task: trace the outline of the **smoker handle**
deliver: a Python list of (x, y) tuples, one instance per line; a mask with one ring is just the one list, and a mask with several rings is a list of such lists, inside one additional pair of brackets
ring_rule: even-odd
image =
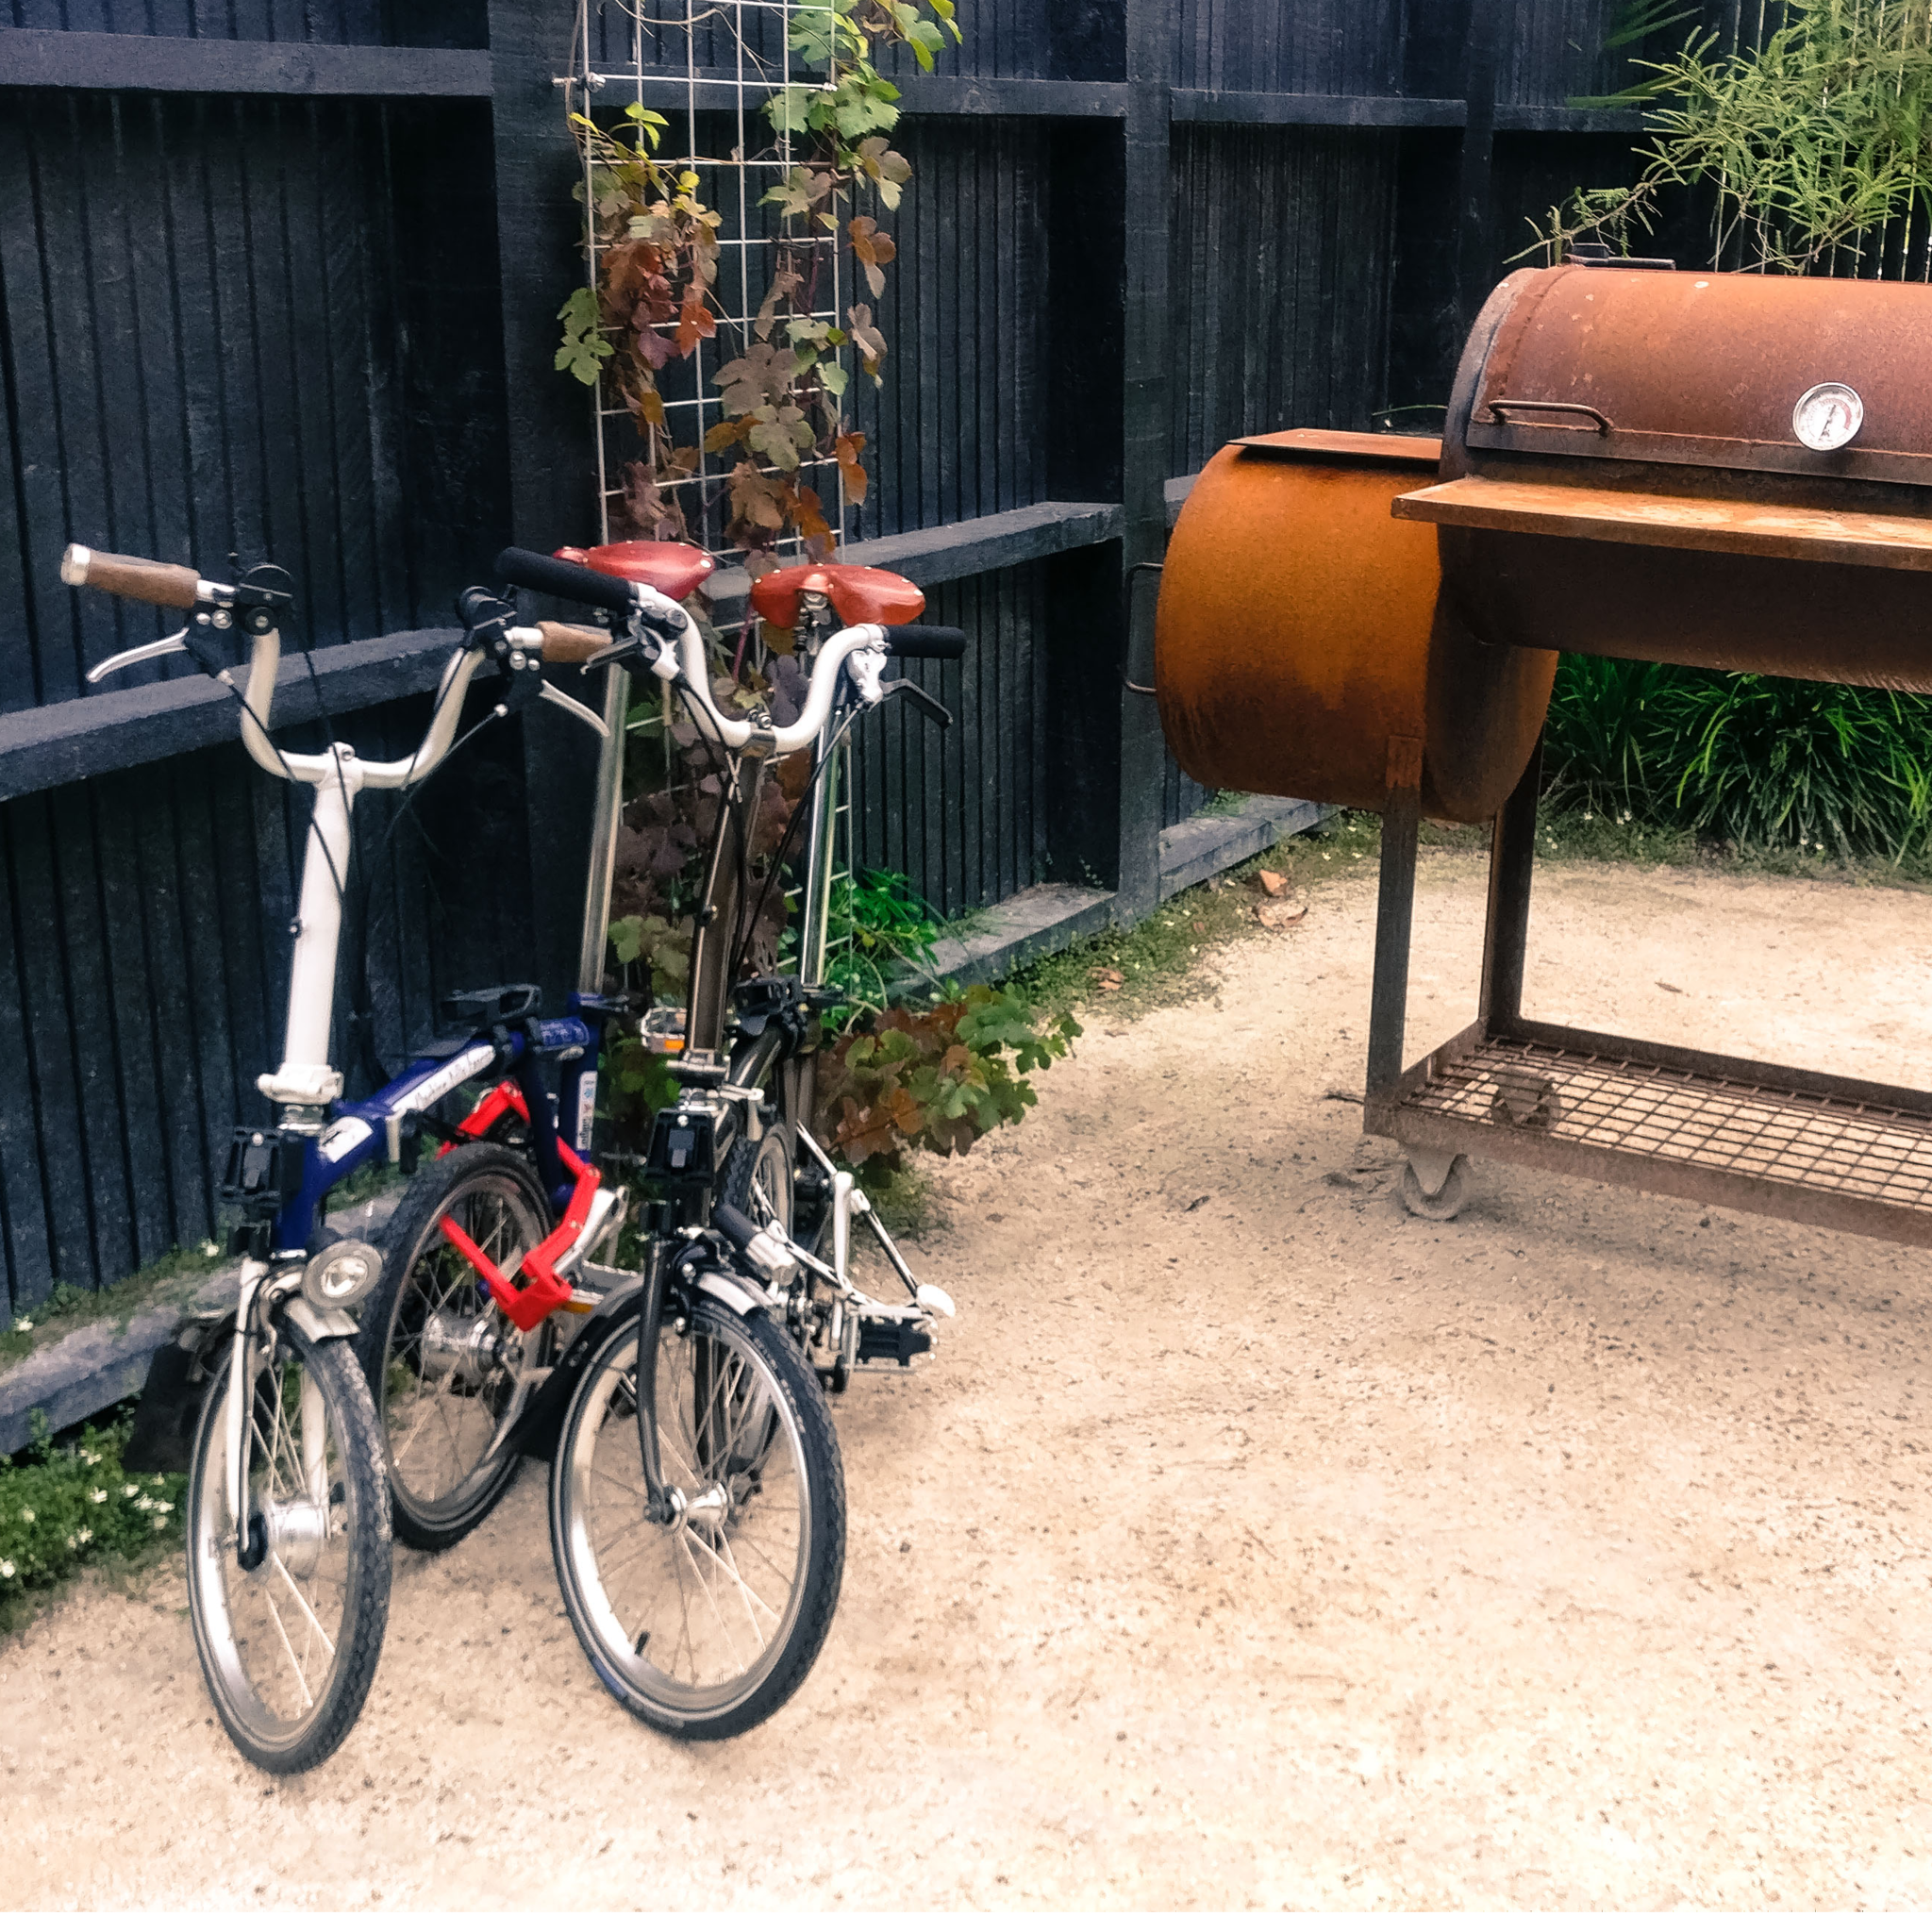
[(1540, 425), (1560, 429), (1574, 429), (1575, 433), (1593, 433), (1601, 436), (1609, 434), (1614, 425), (1602, 411), (1589, 405), (1574, 402), (1497, 398), (1487, 401), (1482, 407), (1488, 413), (1487, 420), (1508, 427), (1504, 411), (1510, 409), (1575, 414), (1590, 418), (1593, 428), (1586, 431), (1580, 425)]

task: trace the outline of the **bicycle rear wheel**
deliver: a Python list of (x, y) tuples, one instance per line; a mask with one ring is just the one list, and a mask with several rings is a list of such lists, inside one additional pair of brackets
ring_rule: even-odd
[(387, 1440), (396, 1536), (412, 1547), (434, 1552), (451, 1546), (483, 1520), (508, 1488), (518, 1459), (496, 1440), (524, 1369), (541, 1365), (549, 1324), (525, 1336), (504, 1316), (476, 1269), (449, 1238), (444, 1224), (451, 1222), (506, 1274), (551, 1228), (551, 1217), (533, 1168), (514, 1151), (486, 1143), (461, 1146), (420, 1172), (388, 1225), (383, 1274), (360, 1318), (358, 1347)]
[(247, 1543), (239, 1550), (228, 1505), (225, 1413), (233, 1359), (212, 1380), (195, 1435), (187, 1504), (190, 1608), (199, 1659), (217, 1712), (239, 1751), (258, 1767), (283, 1774), (308, 1770), (336, 1751), (361, 1709), (380, 1655), (391, 1587), (391, 1524), (377, 1425), (368, 1391), (347, 1339), (313, 1341), (291, 1327), (277, 1332), (271, 1356), (255, 1370), (244, 1433)]
[(787, 1337), (759, 1313), (742, 1319), (710, 1300), (699, 1300), (683, 1321), (665, 1318), (653, 1349), (658, 1446), (665, 1484), (676, 1493), (674, 1522), (648, 1521), (637, 1417), (641, 1317), (613, 1332), (586, 1368), (565, 1418), (551, 1474), (551, 1533), (561, 1591), (574, 1627), (598, 1676), (625, 1707), (653, 1727), (697, 1740), (733, 1737), (757, 1725), (785, 1703), (809, 1672), (829, 1630), (842, 1577), (845, 1528), (842, 1466), (825, 1398)]

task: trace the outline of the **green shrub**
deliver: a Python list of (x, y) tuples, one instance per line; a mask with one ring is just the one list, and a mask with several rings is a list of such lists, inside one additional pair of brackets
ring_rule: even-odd
[(87, 1427), (75, 1444), (55, 1448), (44, 1438), (20, 1457), (0, 1457), (0, 1629), (12, 1629), (21, 1619), (28, 1592), (57, 1582), (102, 1557), (132, 1557), (178, 1540), (186, 1476), (125, 1474), (121, 1460), (131, 1424), (119, 1421), (104, 1428)]
[(1932, 848), (1932, 699), (1917, 694), (1568, 656), (1560, 667), (1544, 734), (1548, 805), (1676, 827), (1748, 848), (1830, 851), (1844, 859), (1879, 856), (1895, 863)]
[(1010, 991), (978, 986), (924, 1014), (892, 1008), (840, 1037), (818, 1055), (816, 1133), (830, 1153), (853, 1165), (892, 1158), (911, 1147), (925, 1147), (943, 1154), (963, 1153), (980, 1134), (1018, 1121), (1038, 1099), (1027, 1074), (1066, 1055), (1082, 1029), (1068, 1012), (1049, 1017)]
[[(833, 880), (828, 896), (826, 929), (827, 978), (844, 991), (845, 1003), (824, 1014), (825, 1024), (832, 1032), (841, 1031), (856, 1020), (882, 1012), (890, 1002), (891, 982), (901, 975), (895, 969), (908, 967), (936, 984), (937, 963), (934, 948), (941, 930), (940, 920), (902, 874), (870, 870)], [(788, 932), (780, 961), (790, 970), (796, 964), (796, 929)]]

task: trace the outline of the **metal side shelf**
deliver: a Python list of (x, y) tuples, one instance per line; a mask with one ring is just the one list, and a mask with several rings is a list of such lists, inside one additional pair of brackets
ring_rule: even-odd
[(1473, 1026), (1407, 1071), (1387, 1099), (1370, 1101), (1368, 1126), (1410, 1146), (1538, 1166), (1665, 1194), (1918, 1245), (1932, 1245), (1932, 1094), (1512, 1018), (1499, 1027)]

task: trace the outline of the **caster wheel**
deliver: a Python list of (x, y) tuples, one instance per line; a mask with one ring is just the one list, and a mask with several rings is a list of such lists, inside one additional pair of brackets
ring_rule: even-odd
[(1428, 1220), (1442, 1222), (1453, 1220), (1466, 1203), (1469, 1187), (1469, 1163), (1466, 1156), (1457, 1155), (1439, 1189), (1432, 1193), (1424, 1191), (1413, 1166), (1406, 1163), (1399, 1180), (1398, 1192), (1404, 1206), (1410, 1213)]

